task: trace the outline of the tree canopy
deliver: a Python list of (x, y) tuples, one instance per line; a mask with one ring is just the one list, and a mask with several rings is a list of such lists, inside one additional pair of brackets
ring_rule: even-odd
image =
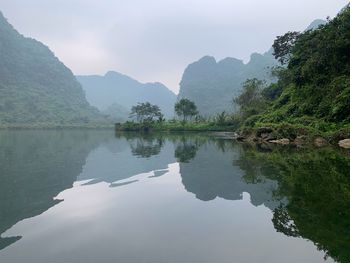
[[(283, 36), (277, 38), (274, 44), (275, 55), (282, 63), (286, 63), (286, 67), (278, 68), (278, 82), (270, 86), (262, 92), (263, 97), (268, 100), (269, 106), (260, 110), (250, 119), (249, 123), (272, 123), (289, 122), (293, 124), (311, 125), (321, 130), (321, 122), (326, 125), (322, 129), (326, 129), (331, 124), (348, 125), (350, 117), (350, 8), (348, 6), (332, 20), (316, 29), (306, 31), (302, 33), (290, 32)], [(248, 89), (246, 84), (243, 93), (237, 102), (249, 104), (240, 107), (248, 108), (256, 98), (254, 85)]]
[(184, 98), (180, 100), (175, 104), (175, 111), (178, 116), (181, 117), (184, 122), (188, 120), (189, 117), (192, 117), (198, 114), (197, 108), (194, 102)]
[(274, 42), (273, 47), (273, 54), (278, 61), (283, 65), (288, 63), (291, 56), (292, 50), (294, 46), (300, 35), (300, 34), (301, 33), (293, 31), (295, 32), (288, 32), (282, 36), (278, 36)]
[(148, 121), (152, 121), (156, 118), (161, 119), (163, 118), (163, 114), (162, 114), (160, 109), (159, 106), (155, 105), (150, 104), (152, 103), (147, 102), (145, 103), (139, 103), (131, 108), (130, 118), (135, 118), (136, 116), (137, 121), (143, 122)]
[(240, 112), (243, 118), (246, 118), (250, 116), (258, 113), (265, 107), (265, 103), (261, 92), (262, 92), (264, 85), (264, 81), (259, 80), (255, 78), (253, 79), (249, 79), (243, 83), (243, 89), (241, 95), (233, 99), (233, 102), (240, 106)]

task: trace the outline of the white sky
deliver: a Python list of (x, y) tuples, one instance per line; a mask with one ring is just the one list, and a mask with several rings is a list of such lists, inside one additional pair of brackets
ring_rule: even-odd
[(347, 4), (348, 0), (179, 0), (43, 0), (0, 0), (0, 9), (11, 24), (21, 33), (45, 43), (75, 74), (105, 74), (106, 71), (113, 70), (126, 74), (143, 82), (160, 81), (177, 93), (182, 74), (187, 65), (207, 54), (220, 59), (230, 56), (248, 61), (251, 53), (256, 52), (262, 53), (268, 50), (276, 36), (292, 30), (302, 31), (315, 19), (324, 19), (328, 16), (333, 17)]

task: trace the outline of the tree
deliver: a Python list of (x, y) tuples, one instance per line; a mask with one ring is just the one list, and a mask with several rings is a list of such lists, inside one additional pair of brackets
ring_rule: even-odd
[(240, 110), (242, 117), (246, 118), (252, 115), (260, 113), (265, 107), (266, 105), (265, 101), (262, 95), (262, 91), (264, 87), (264, 81), (259, 80), (255, 78), (253, 79), (249, 79), (245, 81), (241, 95), (233, 99), (233, 102), (239, 105), (240, 106)]
[(278, 36), (274, 42), (273, 47), (274, 51), (273, 52), (274, 57), (283, 65), (288, 64), (292, 51), (293, 48), (296, 42), (300, 36), (300, 32), (289, 32), (282, 36)]
[(175, 104), (175, 110), (176, 114), (180, 117), (182, 117), (183, 122), (187, 121), (188, 117), (192, 117), (198, 114), (197, 108), (194, 102), (187, 99), (183, 98)]
[(135, 118), (136, 116), (137, 121), (142, 122), (149, 121), (153, 121), (155, 117), (156, 118), (160, 119), (163, 118), (163, 114), (162, 114), (160, 109), (159, 106), (150, 104), (151, 103), (148, 102), (144, 103), (139, 103), (131, 108), (130, 118)]

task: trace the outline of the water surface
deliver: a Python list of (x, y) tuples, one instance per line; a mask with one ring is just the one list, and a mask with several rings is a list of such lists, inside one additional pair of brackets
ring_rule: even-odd
[(273, 262), (350, 262), (350, 160), (348, 152), (339, 152), (332, 149), (314, 150), (244, 146), (225, 139), (201, 134), (143, 135), (130, 134), (116, 135), (110, 131), (0, 131), (0, 263), (83, 262), (219, 262), (245, 262), (250, 263)]

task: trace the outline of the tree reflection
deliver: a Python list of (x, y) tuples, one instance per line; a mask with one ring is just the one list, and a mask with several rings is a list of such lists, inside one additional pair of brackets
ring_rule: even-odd
[(286, 210), (286, 206), (281, 205), (273, 211), (273, 216), (272, 221), (277, 232), (280, 232), (288, 236), (295, 237), (299, 237), (300, 235), (298, 230), (294, 222), (290, 216), (287, 209)]
[(175, 151), (175, 158), (177, 158), (178, 162), (184, 163), (188, 163), (191, 160), (195, 158), (197, 152), (199, 147), (200, 147), (200, 141), (197, 139), (189, 139), (184, 136), (177, 142), (177, 145)]
[(164, 142), (162, 139), (143, 138), (139, 138), (134, 142), (130, 144), (132, 154), (138, 157), (144, 158), (148, 158), (152, 156), (157, 155), (159, 154), (163, 146)]
[[(326, 255), (339, 262), (350, 262), (350, 160), (349, 153), (343, 153), (330, 149), (317, 150), (313, 149), (291, 151), (277, 148), (269, 153), (263, 153), (248, 149), (241, 158), (242, 169), (247, 169), (249, 162), (255, 169), (248, 168), (248, 174), (253, 170), (260, 171), (262, 176), (278, 181), (278, 190), (274, 192), (275, 196), (288, 198), (288, 203), (282, 204), (273, 211), (273, 223), (277, 231), (293, 237), (302, 237), (313, 241), (319, 249), (325, 251)], [(275, 169), (265, 169), (271, 166)]]

